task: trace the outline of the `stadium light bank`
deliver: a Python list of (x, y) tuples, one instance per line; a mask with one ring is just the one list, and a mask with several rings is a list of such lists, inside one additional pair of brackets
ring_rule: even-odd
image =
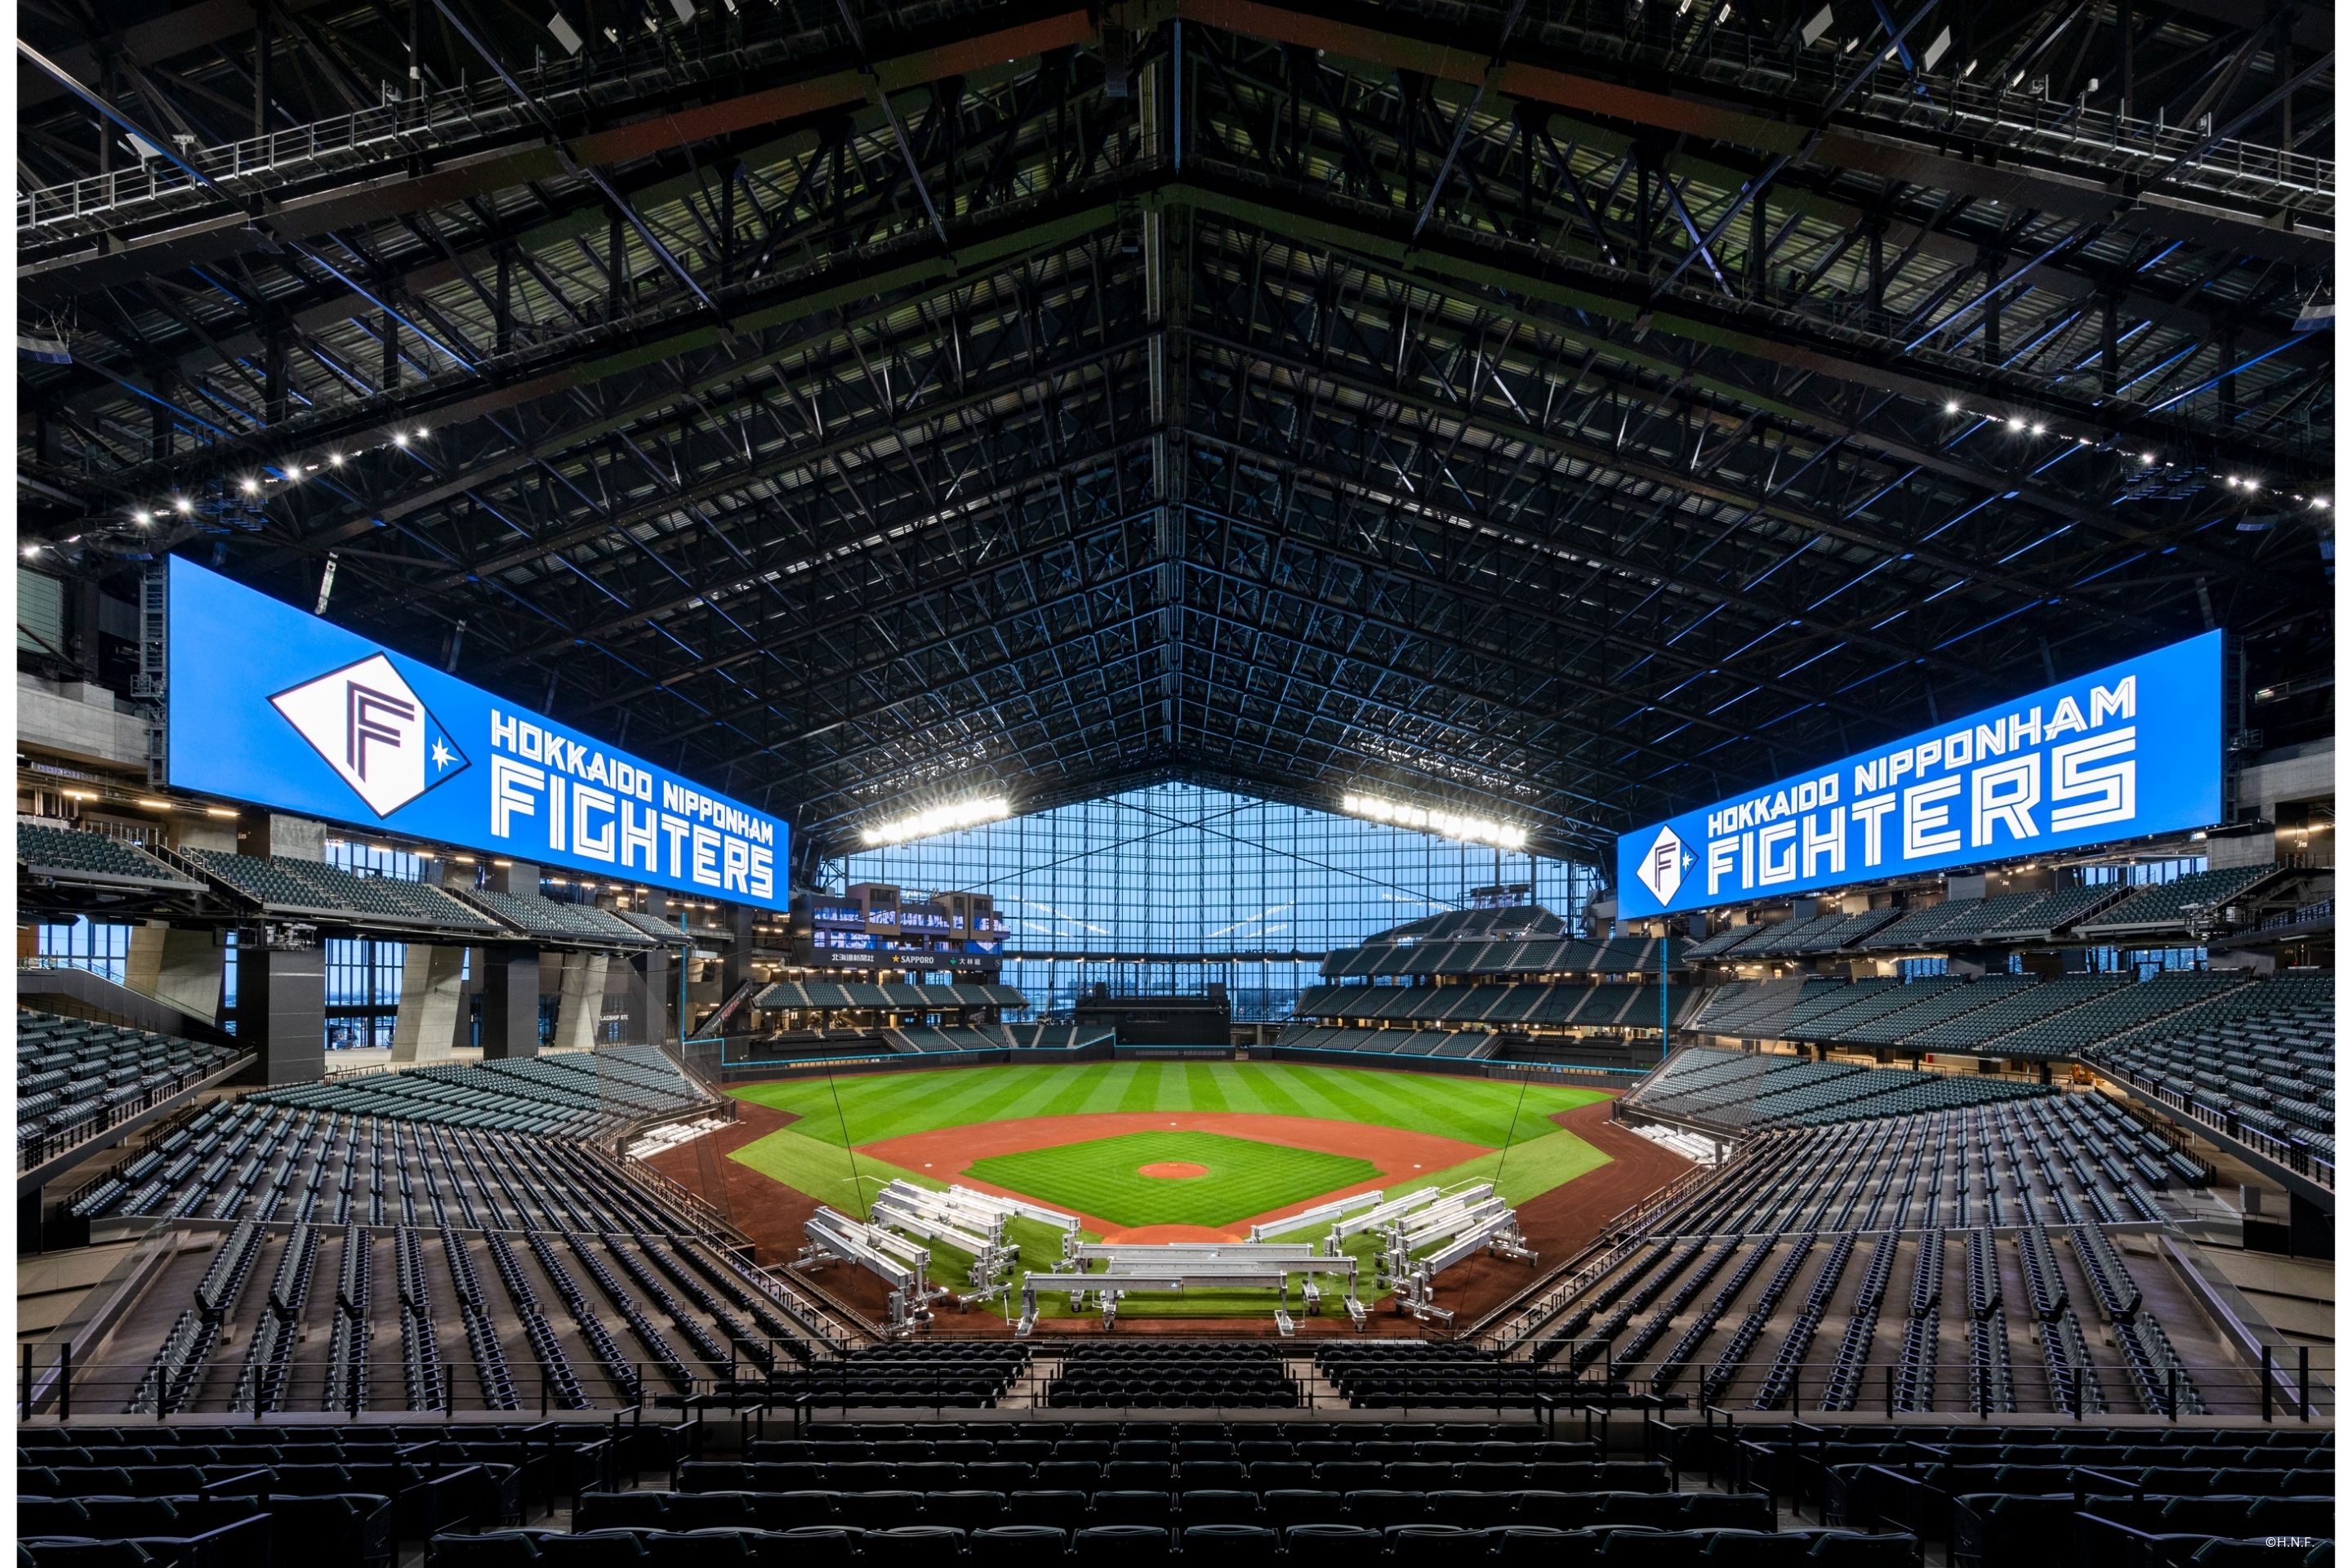
[(1010, 815), (1009, 799), (1000, 795), (950, 804), (893, 820), (862, 830), (861, 838), (866, 847), (879, 847), (1003, 819)]
[(1454, 839), (1488, 844), (1507, 850), (1523, 850), (1528, 837), (1526, 828), (1483, 817), (1415, 806), (1353, 794), (1343, 796), (1342, 807), (1349, 814), (1391, 826), (1411, 828)]

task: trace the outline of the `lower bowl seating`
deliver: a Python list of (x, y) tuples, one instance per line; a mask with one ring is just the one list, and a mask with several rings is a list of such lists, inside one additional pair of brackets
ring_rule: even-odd
[[(2325, 1568), (2332, 1525), (2332, 1434), (2298, 1425), (2249, 1427), (1827, 1424), (1791, 1427), (1681, 1422), (1655, 1426), (1642, 1440), (1660, 1457), (1638, 1459), (1521, 1421), (1128, 1420), (1068, 1418), (803, 1424), (795, 1436), (762, 1438), (730, 1423), (28, 1426), (20, 1432), (20, 1562), (62, 1568), (96, 1562), (181, 1566), (340, 1559), (385, 1568), (422, 1546), (424, 1568), (549, 1562), (628, 1564), (837, 1564), (844, 1568), (1071, 1558), (1109, 1563), (1206, 1557), (1299, 1565), (1378, 1559), (1738, 1568), (1917, 1568), (1930, 1548), (1958, 1568), (2073, 1568), (2094, 1560), (2199, 1568)], [(743, 1432), (740, 1458), (696, 1458)], [(1397, 1344), (1364, 1360), (1402, 1362), (1421, 1346)]]

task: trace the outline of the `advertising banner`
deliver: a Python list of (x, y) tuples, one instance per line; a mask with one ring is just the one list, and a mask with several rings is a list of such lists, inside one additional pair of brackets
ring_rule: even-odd
[(1619, 837), (1617, 847), (1619, 914), (1627, 919), (1714, 907), (1924, 872), (1949, 870), (2217, 824), (2222, 808), (2222, 643), (2214, 631)]
[(168, 563), (167, 777), (173, 787), (666, 889), (781, 910), (789, 909), (787, 825), (674, 773), (175, 556)]

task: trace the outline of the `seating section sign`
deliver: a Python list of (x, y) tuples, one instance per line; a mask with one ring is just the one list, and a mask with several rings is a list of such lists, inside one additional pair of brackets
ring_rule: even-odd
[(788, 909), (788, 828), (783, 822), (176, 556), (168, 564), (167, 779), (173, 787), (595, 875), (779, 910)]
[(1919, 873), (1953, 869), (2215, 825), (2222, 813), (2222, 639), (2214, 631), (1624, 836), (1617, 843), (1619, 914), (1637, 919)]

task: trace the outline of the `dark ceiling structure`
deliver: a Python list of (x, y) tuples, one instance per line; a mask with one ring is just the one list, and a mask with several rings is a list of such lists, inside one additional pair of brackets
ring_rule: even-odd
[(370, 635), (772, 810), (836, 851), (862, 825), (988, 787), (1026, 810), (1176, 777), (1325, 807), (1363, 787), (1525, 822), (1545, 852), (1596, 859), (1619, 829), (2213, 626), (2238, 634), (2252, 730), (2326, 732), (2332, 647), (2333, 13), (2195, 0), (1144, 0), (1101, 5), (786, 0), (207, 0), (174, 5), (24, 0), (19, 11), (20, 526), (34, 569), (107, 580), (174, 549), (309, 606)]

